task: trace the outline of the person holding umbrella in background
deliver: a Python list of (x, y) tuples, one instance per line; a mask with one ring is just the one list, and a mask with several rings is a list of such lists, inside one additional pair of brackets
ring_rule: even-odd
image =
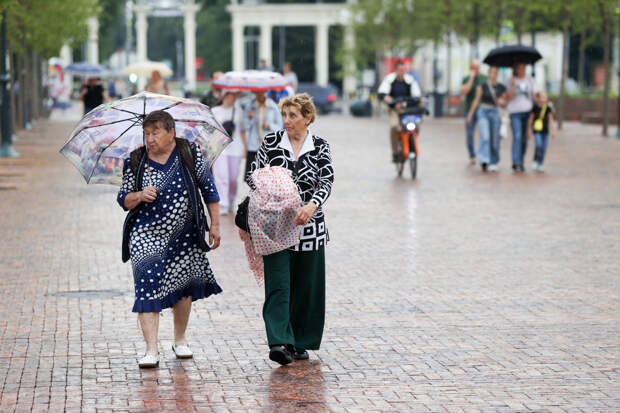
[(533, 105), (533, 98), (536, 87), (532, 77), (526, 75), (526, 65), (534, 63), (543, 57), (534, 47), (521, 45), (508, 45), (492, 49), (485, 58), (483, 62), (491, 66), (513, 67), (513, 75), (506, 86), (507, 109), (510, 115), (510, 122), (513, 135), (512, 150), (512, 169), (517, 172), (524, 172), (523, 161), (526, 149), (527, 124)]
[(510, 115), (510, 122), (513, 136), (512, 147), (512, 169), (517, 172), (524, 172), (524, 159), (527, 146), (527, 129), (528, 119), (533, 107), (533, 98), (536, 91), (536, 86), (534, 80), (531, 76), (526, 75), (526, 63), (519, 62), (514, 64), (513, 69), (513, 75), (507, 85), (507, 108)]

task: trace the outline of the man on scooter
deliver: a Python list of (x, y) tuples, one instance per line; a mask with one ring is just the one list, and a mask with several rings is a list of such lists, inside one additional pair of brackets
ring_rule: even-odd
[(394, 65), (394, 72), (386, 76), (383, 80), (378, 89), (378, 93), (379, 99), (390, 106), (390, 140), (393, 157), (392, 161), (397, 163), (398, 157), (397, 141), (400, 127), (399, 122), (399, 114), (403, 108), (402, 103), (397, 103), (392, 107), (391, 105), (396, 98), (416, 97), (421, 98), (421, 89), (414, 77), (406, 73), (406, 67), (403, 61), (397, 61)]

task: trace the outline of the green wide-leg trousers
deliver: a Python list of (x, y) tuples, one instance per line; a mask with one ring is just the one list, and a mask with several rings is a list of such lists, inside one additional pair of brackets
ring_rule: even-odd
[(325, 265), (324, 246), (318, 250), (310, 251), (299, 251), (285, 250), (269, 255), (263, 256), (265, 277), (265, 300), (263, 308), (263, 314), (269, 346), (293, 344), (297, 350), (318, 350), (322, 339), (325, 315)]

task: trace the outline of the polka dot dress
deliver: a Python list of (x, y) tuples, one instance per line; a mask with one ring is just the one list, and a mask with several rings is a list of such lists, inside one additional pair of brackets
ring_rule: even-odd
[[(181, 172), (182, 161), (175, 148), (165, 165), (149, 160), (148, 172), (144, 173), (143, 186), (155, 186), (158, 190), (155, 202), (142, 204), (130, 230), (129, 247), (133, 271), (136, 298), (132, 312), (159, 312), (163, 309), (174, 306), (182, 297), (191, 296), (194, 301), (222, 291), (215, 279), (205, 252), (199, 248), (198, 230), (196, 226), (186, 187)], [(203, 184), (203, 197), (207, 203), (220, 201), (211, 176), (198, 150), (197, 173)], [(135, 178), (127, 160), (124, 165), (123, 182), (118, 198), (119, 203), (123, 206), (125, 196), (133, 191)]]

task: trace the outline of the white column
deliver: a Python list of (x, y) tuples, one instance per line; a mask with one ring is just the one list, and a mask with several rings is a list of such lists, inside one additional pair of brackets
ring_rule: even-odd
[(195, 18), (200, 6), (193, 3), (193, 0), (182, 7), (184, 15), (185, 65), (185, 80), (190, 91), (194, 91), (196, 87), (196, 22)]
[(138, 61), (147, 61), (147, 13), (149, 9), (147, 5), (139, 4), (134, 6), (134, 11), (136, 15), (136, 38), (137, 48), (136, 52)]
[(98, 41), (98, 35), (99, 25), (97, 17), (89, 17), (88, 20), (88, 32), (87, 55), (87, 59), (88, 63), (95, 64), (99, 64)]
[(316, 26), (315, 47), (315, 59), (316, 83), (322, 86), (327, 86), (329, 79), (329, 64), (328, 41), (328, 24), (321, 23)]
[[(63, 66), (65, 67), (73, 62), (72, 56), (72, 52), (71, 48), (68, 44), (64, 44), (60, 51), (60, 56), (63, 62)], [(67, 98), (70, 98), (70, 92), (72, 88), (72, 76), (65, 73), (63, 81), (65, 87), (66, 93)]]
[(243, 39), (244, 26), (240, 22), (233, 19), (232, 26), (232, 67), (234, 71), (241, 71), (245, 69), (245, 61), (244, 38)]
[(259, 59), (265, 59), (267, 63), (267, 67), (272, 65), (272, 25), (268, 23), (261, 24), (260, 33), (259, 52), (260, 54)]
[[(356, 71), (356, 66), (352, 59), (347, 59), (344, 69), (345, 74), (343, 80), (343, 93), (346, 99), (347, 99), (356, 93), (356, 79), (355, 75)], [(354, 35), (353, 30), (350, 24), (346, 24), (344, 29), (345, 31), (344, 35), (344, 39), (345, 49), (352, 51), (355, 46), (355, 39)]]

